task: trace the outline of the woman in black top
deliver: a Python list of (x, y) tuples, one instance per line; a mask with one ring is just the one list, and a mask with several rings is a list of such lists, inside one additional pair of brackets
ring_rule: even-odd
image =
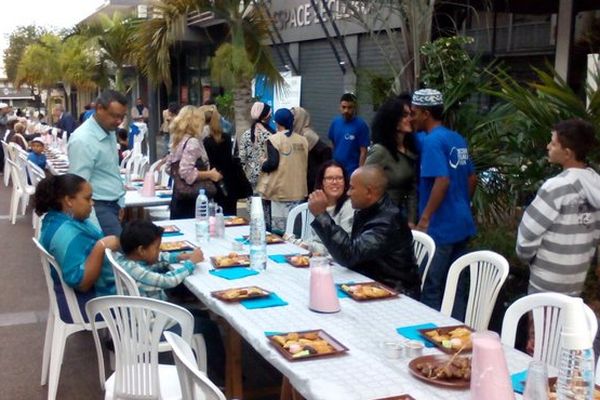
[(232, 143), (231, 136), (222, 132), (219, 113), (214, 105), (199, 107), (204, 112), (207, 131), (204, 140), (204, 145), (211, 165), (215, 168), (223, 175), (223, 179), (217, 183), (218, 190), (214, 199), (223, 209), (224, 215), (236, 215), (237, 211), (237, 199), (244, 198), (252, 193), (248, 182), (245, 178), (238, 159), (234, 158), (232, 154)]

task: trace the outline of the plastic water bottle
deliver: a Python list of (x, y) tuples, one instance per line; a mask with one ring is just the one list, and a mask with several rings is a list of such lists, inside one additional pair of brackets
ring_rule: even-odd
[(209, 202), (208, 209), (209, 233), (210, 237), (216, 237), (216, 202), (215, 204), (212, 200)]
[(250, 226), (250, 265), (252, 269), (259, 270), (266, 270), (267, 258), (265, 224), (264, 215), (262, 205), (262, 201), (260, 197), (256, 196), (251, 199)]
[(216, 208), (215, 217), (215, 237), (220, 238), (224, 238), (225, 234), (225, 224), (223, 210), (221, 206), (217, 206)]
[(583, 328), (588, 326), (581, 298), (573, 298), (565, 308), (565, 323), (561, 334), (562, 344), (557, 385), (557, 399), (562, 400), (594, 400), (594, 355), (591, 336), (588, 329)]
[(200, 243), (204, 243), (208, 242), (209, 238), (209, 201), (205, 193), (205, 189), (200, 189), (198, 196), (196, 200), (195, 213), (195, 224), (196, 240)]

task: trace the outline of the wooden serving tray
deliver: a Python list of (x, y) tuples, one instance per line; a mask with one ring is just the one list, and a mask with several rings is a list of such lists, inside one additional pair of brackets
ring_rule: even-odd
[[(473, 329), (472, 329), (466, 325), (455, 325), (453, 326), (440, 327), (436, 328), (422, 329), (418, 330), (422, 337), (429, 342), (433, 344), (442, 351), (448, 354), (453, 354), (459, 351), (461, 347), (453, 348), (448, 348), (443, 346), (442, 342), (434, 340), (426, 334), (428, 332), (437, 331), (439, 335), (448, 335), (452, 331), (458, 328), (464, 328), (468, 330), (473, 334)], [(468, 353), (472, 351), (472, 343), (467, 346), (461, 350), (461, 353)]]
[[(357, 301), (369, 301), (387, 299), (400, 296), (398, 292), (378, 282), (373, 281), (371, 282), (354, 283), (344, 284), (345, 283), (339, 284), (340, 289), (349, 295), (353, 299)], [(373, 294), (372, 296), (366, 295), (361, 294), (359, 287), (372, 287), (379, 291), (384, 291), (379, 295)]]
[[(210, 257), (211, 262), (215, 269), (229, 268), (238, 267), (246, 267), (250, 266), (250, 260), (249, 255), (241, 255), (239, 254), (234, 257), (224, 256), (218, 256)], [(235, 263), (223, 265), (220, 260), (225, 258), (234, 258)]]
[[(271, 293), (259, 287), (255, 286), (248, 286), (250, 287), (235, 288), (217, 291), (211, 292), (211, 295), (216, 298), (225, 302), (238, 302), (243, 300), (261, 298), (269, 296)], [(230, 297), (227, 295), (233, 291), (242, 292), (246, 291), (250, 293), (240, 293), (234, 297)]]
[[(346, 347), (324, 331), (319, 329), (317, 330), (311, 330), (296, 332), (283, 333), (276, 335), (267, 335), (269, 342), (289, 361), (296, 361), (340, 355), (348, 351), (348, 348)], [(307, 335), (312, 336), (316, 335), (320, 339), (325, 340), (331, 347), (333, 351), (326, 353), (322, 353), (308, 354), (304, 356), (296, 357), (289, 350), (285, 348), (277, 341), (276, 337), (286, 337), (292, 334), (297, 334), (300, 339), (305, 338)], [(305, 345), (310, 345), (309, 343)]]
[(176, 251), (180, 251), (193, 250), (196, 248), (193, 244), (188, 241), (174, 241), (172, 242), (162, 242), (160, 247), (160, 251), (171, 252)]

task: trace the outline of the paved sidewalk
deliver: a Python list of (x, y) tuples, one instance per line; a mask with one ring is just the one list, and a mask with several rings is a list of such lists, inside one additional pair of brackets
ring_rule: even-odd
[[(42, 350), (48, 306), (47, 290), (41, 268), (39, 255), (31, 240), (33, 233), (31, 222), (31, 211), (24, 217), (19, 217), (15, 225), (11, 225), (8, 217), (11, 189), (0, 182), (0, 244), (0, 387), (2, 391), (0, 398), (10, 400), (47, 399), (47, 386), (40, 386)], [(57, 395), (57, 399), (103, 399), (104, 395), (100, 388), (97, 369), (97, 361), (91, 333), (82, 332), (73, 335), (69, 338), (66, 346)]]
[[(31, 223), (31, 209), (25, 217), (19, 216), (14, 226), (8, 218), (12, 186), (6, 187), (0, 182), (0, 399), (5, 400), (47, 399), (47, 386), (40, 386), (42, 351), (48, 307), (48, 294), (41, 267), (39, 254), (32, 241), (33, 231)], [(98, 379), (97, 359), (91, 332), (80, 332), (71, 336), (67, 341), (56, 399), (64, 400), (92, 400), (105, 398)], [(244, 371), (248, 371), (248, 376), (244, 377), (245, 386), (257, 388), (278, 386), (282, 376), (247, 345), (244, 348)], [(266, 400), (275, 400), (278, 396), (267, 395), (256, 397)]]

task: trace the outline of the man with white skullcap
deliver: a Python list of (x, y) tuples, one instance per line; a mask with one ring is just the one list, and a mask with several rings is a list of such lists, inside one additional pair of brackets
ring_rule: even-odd
[[(442, 119), (444, 110), (442, 93), (434, 89), (420, 89), (413, 94), (411, 113), (415, 130), (426, 132), (422, 146), (419, 192), (419, 221), (416, 228), (429, 234), (436, 242), (436, 251), (429, 268), (421, 294), (421, 301), (433, 308), (440, 309), (449, 267), (456, 259), (466, 253), (467, 242), (476, 232), (472, 214), (470, 208), (470, 199), (475, 189), (476, 179), (472, 162), (469, 156), (467, 142), (461, 135), (443, 126)], [(467, 281), (462, 279), (458, 287), (453, 315), (463, 321), (468, 291), (466, 291)]]

